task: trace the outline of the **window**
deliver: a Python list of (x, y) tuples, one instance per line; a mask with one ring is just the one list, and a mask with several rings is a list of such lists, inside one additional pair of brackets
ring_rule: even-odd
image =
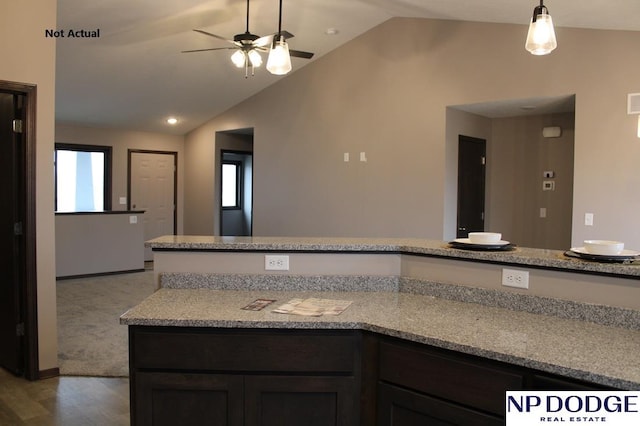
[(242, 181), (242, 163), (239, 161), (223, 161), (222, 166), (222, 205), (223, 209), (241, 209)]
[(54, 162), (55, 174), (55, 212), (76, 212), (103, 211), (111, 209), (111, 147), (68, 144), (55, 144)]

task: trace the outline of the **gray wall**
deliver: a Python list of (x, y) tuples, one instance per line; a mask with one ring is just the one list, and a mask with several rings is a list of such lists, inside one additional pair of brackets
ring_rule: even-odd
[[(633, 32), (557, 28), (559, 48), (547, 57), (534, 57), (523, 49), (526, 26), (400, 18), (392, 19), (280, 81), (185, 136), (186, 171), (185, 232), (211, 234), (215, 215), (213, 205), (202, 201), (211, 198), (215, 184), (213, 173), (214, 145), (211, 140), (216, 131), (255, 127), (254, 144), (255, 185), (254, 190), (254, 235), (378, 236), (442, 238), (451, 232), (451, 217), (444, 216), (451, 199), (451, 165), (455, 160), (445, 141), (447, 106), (507, 99), (576, 94), (572, 245), (587, 238), (608, 238), (625, 240), (628, 246), (640, 247), (640, 228), (631, 226), (640, 208), (640, 174), (636, 173), (640, 152), (640, 143), (636, 136), (636, 118), (626, 114), (626, 94), (640, 91), (636, 71), (640, 65), (640, 34)], [(595, 227), (584, 227), (584, 213), (595, 213)], [(356, 161), (360, 151), (366, 152), (367, 163)], [(343, 162), (344, 152), (349, 152), (353, 161)]]
[[(491, 209), (487, 216), (489, 228), (502, 231), (504, 236), (522, 246), (539, 248), (566, 249), (570, 247), (573, 197), (574, 113), (541, 116), (492, 119), (492, 138), (488, 148), (488, 186), (490, 190), (487, 201)], [(560, 138), (543, 138), (541, 129), (546, 126), (560, 126), (563, 131)], [(542, 191), (542, 181), (553, 181), (556, 189), (552, 191)], [(543, 179), (543, 171), (553, 171), (555, 175), (554, 179)], [(542, 207), (546, 208), (546, 218), (540, 218), (540, 211)]]

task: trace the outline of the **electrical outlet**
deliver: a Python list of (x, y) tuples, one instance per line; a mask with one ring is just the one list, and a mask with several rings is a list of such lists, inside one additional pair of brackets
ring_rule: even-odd
[(289, 270), (289, 255), (265, 255), (265, 270)]
[(520, 270), (508, 269), (502, 269), (502, 285), (505, 286), (520, 288), (529, 289), (529, 272)]

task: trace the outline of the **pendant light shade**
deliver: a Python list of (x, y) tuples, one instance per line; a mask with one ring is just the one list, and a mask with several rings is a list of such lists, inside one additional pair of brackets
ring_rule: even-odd
[(292, 68), (291, 60), (288, 45), (282, 32), (282, 0), (279, 0), (279, 8), (278, 31), (275, 37), (269, 53), (266, 67), (269, 72), (276, 75), (284, 75), (290, 72)]
[(543, 4), (543, 0), (541, 0), (539, 5), (534, 8), (532, 20), (530, 24), (526, 41), (525, 47), (527, 51), (534, 55), (546, 55), (552, 52), (557, 47), (557, 43), (554, 29), (552, 19), (548, 12), (548, 9)]
[(281, 35), (278, 40), (274, 42), (269, 54), (266, 67), (269, 72), (276, 75), (284, 75), (291, 71), (292, 65), (287, 42), (285, 40)]

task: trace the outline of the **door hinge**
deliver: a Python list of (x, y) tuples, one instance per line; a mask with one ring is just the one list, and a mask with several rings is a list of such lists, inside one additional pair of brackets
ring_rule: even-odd
[(23, 131), (23, 121), (20, 119), (14, 119), (12, 123), (13, 132), (16, 133), (22, 133)]
[(25, 327), (24, 323), (19, 323), (17, 324), (16, 325), (16, 336), (24, 336), (25, 334)]
[(22, 222), (17, 222), (15, 223), (14, 224), (14, 235), (17, 236), (23, 235), (23, 227)]

